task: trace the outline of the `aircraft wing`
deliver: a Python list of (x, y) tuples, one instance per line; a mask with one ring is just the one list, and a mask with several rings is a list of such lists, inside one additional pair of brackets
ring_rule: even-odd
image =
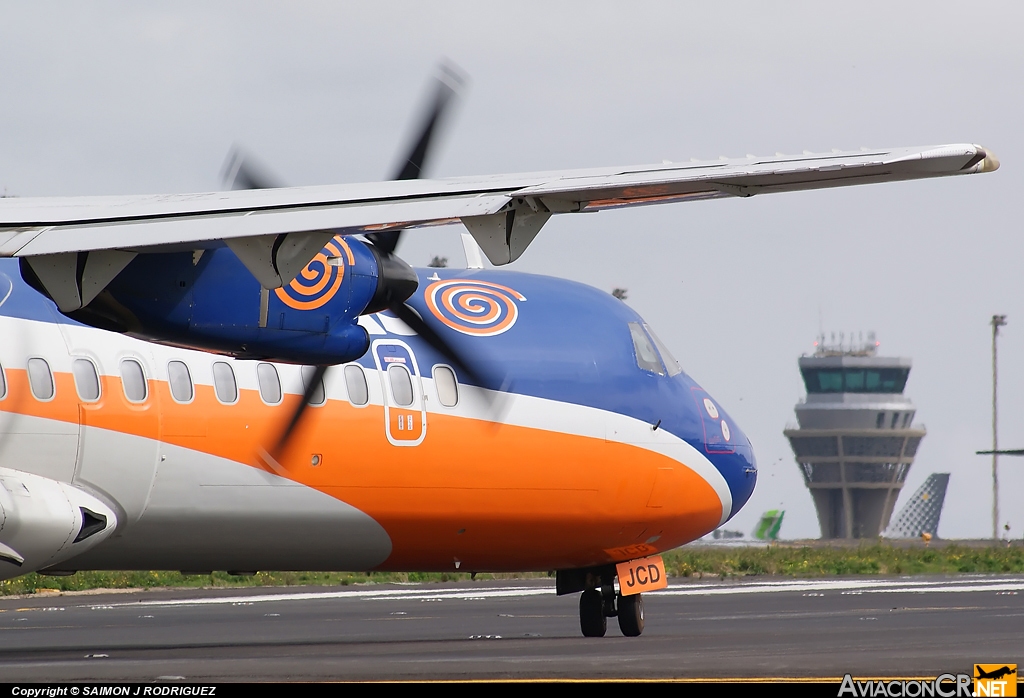
[[(132, 253), (230, 246), (268, 289), (289, 283), (331, 236), (463, 222), (492, 262), (500, 265), (517, 259), (552, 214), (691, 200), (721, 198), (992, 171), (1000, 164), (990, 152), (978, 145), (960, 144), (933, 147), (886, 149), (651, 165), (647, 166), (276, 189), (171, 195), (59, 198), (0, 198), (0, 256), (34, 257), (100, 251)], [(291, 259), (274, 259), (284, 248)]]

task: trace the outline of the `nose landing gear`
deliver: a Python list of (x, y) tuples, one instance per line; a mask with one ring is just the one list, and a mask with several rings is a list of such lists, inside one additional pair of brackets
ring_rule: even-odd
[(586, 637), (603, 637), (607, 632), (607, 617), (617, 617), (620, 630), (625, 637), (636, 637), (642, 633), (644, 626), (644, 615), (642, 594), (625, 596), (615, 593), (613, 586), (605, 586), (601, 588), (591, 588), (582, 592), (580, 599), (580, 622), (582, 634)]
[(640, 636), (644, 628), (644, 608), (641, 594), (626, 596), (618, 595), (618, 603), (617, 616), (620, 629), (623, 635), (629, 637)]
[(582, 634), (586, 637), (603, 637), (607, 629), (607, 616), (605, 612), (605, 603), (600, 589), (591, 588), (582, 592), (580, 599), (580, 622)]
[[(598, 567), (558, 570), (556, 578), (556, 592), (559, 596), (582, 592), (579, 603), (581, 633), (586, 637), (603, 637), (607, 631), (607, 618), (616, 616), (622, 635), (629, 637), (639, 636), (644, 630), (644, 608), (641, 593), (623, 595), (615, 592), (616, 566), (607, 565)], [(656, 565), (659, 572), (656, 580), (648, 570), (639, 580), (636, 571), (629, 577), (619, 577), (621, 588), (634, 588), (637, 581), (648, 586), (645, 590), (657, 589), (666, 586), (664, 568), (659, 558)], [(649, 558), (639, 560), (646, 571)], [(662, 584), (652, 587), (649, 582), (659, 580)]]

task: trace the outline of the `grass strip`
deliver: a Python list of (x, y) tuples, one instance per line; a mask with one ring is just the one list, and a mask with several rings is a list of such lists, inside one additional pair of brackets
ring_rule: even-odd
[(822, 577), (868, 575), (907, 575), (1024, 572), (1024, 547), (999, 545), (988, 547), (966, 546), (951, 544), (933, 548), (894, 546), (883, 544), (873, 544), (856, 547), (794, 547), (782, 545), (728, 548), (679, 548), (664, 554), (667, 574), (676, 577), (704, 576), (733, 577), (763, 575), (798, 577)]
[[(95, 589), (158, 588), (204, 588), (312, 586), (344, 586), (361, 583), (443, 582), (469, 580), (472, 576), (468, 573), (318, 572), (260, 572), (247, 576), (231, 575), (220, 571), (209, 574), (185, 574), (174, 571), (82, 571), (66, 576), (52, 576), (32, 573), (0, 582), (0, 596), (17, 595), (58, 591), (79, 591)], [(546, 574), (478, 574), (475, 579), (505, 579), (546, 576)]]
[[(778, 545), (720, 548), (682, 547), (663, 554), (667, 573), (673, 577), (694, 577), (715, 576), (722, 578), (753, 576), (818, 577), (870, 575), (904, 575), (1024, 572), (1024, 547), (996, 545), (989, 547), (949, 545), (932, 548), (891, 546), (882, 543), (856, 547), (797, 547)], [(470, 573), (444, 573), (260, 572), (250, 576), (234, 576), (221, 571), (210, 574), (187, 574), (163, 571), (85, 571), (66, 576), (47, 576), (33, 573), (0, 582), (0, 596), (53, 591), (77, 591), (89, 589), (296, 586), (342, 586), (359, 583), (448, 582), (470, 580)], [(526, 578), (548, 576), (542, 572), (514, 574), (478, 574), (477, 580)]]

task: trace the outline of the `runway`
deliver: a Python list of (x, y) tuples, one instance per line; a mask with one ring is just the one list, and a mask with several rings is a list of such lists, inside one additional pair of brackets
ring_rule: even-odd
[(51, 595), (0, 601), (0, 676), (5, 681), (153, 681), (489, 679), (568, 678), (830, 677), (923, 676), (970, 671), (973, 664), (1024, 661), (1024, 576), (970, 576), (947, 579), (935, 578), (723, 581), (677, 580), (663, 591), (645, 595), (646, 629), (640, 638), (623, 638), (612, 618), (606, 638), (581, 638), (577, 612), (578, 595), (557, 598), (550, 579), (445, 584), (214, 590), (169, 590), (123, 593)]

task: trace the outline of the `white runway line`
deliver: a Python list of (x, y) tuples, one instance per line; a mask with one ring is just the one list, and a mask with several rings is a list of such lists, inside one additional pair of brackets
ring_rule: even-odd
[(391, 600), (419, 600), (476, 599), (529, 596), (554, 593), (553, 585), (537, 588), (509, 587), (483, 590), (479, 589), (428, 590), (416, 589), (384, 590), (352, 590), (321, 592), (303, 592), (260, 595), (138, 601), (107, 605), (102, 607), (177, 606), (229, 604), (248, 604), (285, 601), (296, 601), (338, 599), (355, 599), (376, 601)]
[[(891, 580), (808, 580), (732, 583), (681, 583), (653, 593), (661, 595), (692, 596), (754, 594), (796, 592), (889, 593), (951, 593), (1024, 591), (1024, 579), (997, 579), (985, 580), (972, 578), (935, 581)], [(254, 595), (135, 601), (100, 605), (84, 605), (83, 607), (97, 609), (223, 605), (245, 605), (274, 602), (323, 600), (408, 601), (482, 600), (554, 594), (554, 585), (539, 586), (457, 589), (346, 589), (342, 590)]]
[(677, 585), (656, 593), (670, 595), (716, 595), (797, 592), (854, 591), (865, 593), (932, 593), (1002, 591), (1015, 591), (1024, 590), (1024, 579), (1007, 580), (1003, 579), (981, 580), (971, 579), (931, 581), (891, 580), (833, 580), (762, 582), (732, 585), (705, 584), (699, 585)]

